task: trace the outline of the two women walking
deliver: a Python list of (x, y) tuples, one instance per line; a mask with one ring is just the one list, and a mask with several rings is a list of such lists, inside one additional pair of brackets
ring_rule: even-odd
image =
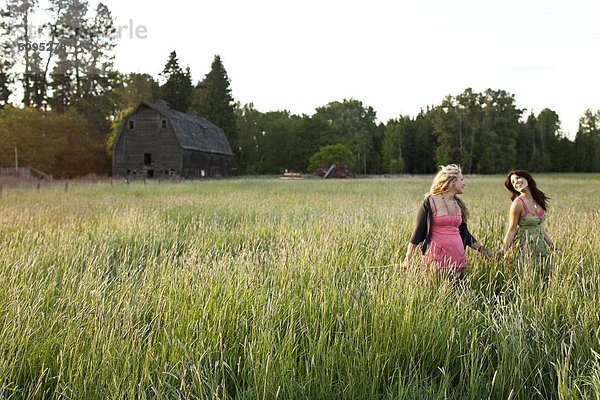
[[(468, 229), (469, 212), (466, 203), (458, 196), (464, 192), (465, 184), (461, 169), (456, 163), (440, 167), (430, 189), (418, 210), (416, 224), (409, 243), (404, 264), (409, 264), (416, 249), (420, 245), (421, 254), (428, 271), (439, 273), (450, 278), (460, 278), (468, 265), (465, 251), (467, 246), (485, 256), (491, 256), (492, 252), (478, 242)], [(504, 238), (502, 251), (506, 258), (517, 258), (541, 264), (545, 275), (551, 272), (546, 259), (550, 253), (546, 246), (554, 247), (554, 243), (544, 229), (542, 224), (546, 217), (548, 197), (539, 189), (531, 174), (523, 170), (513, 170), (508, 175), (505, 182), (506, 187), (511, 193), (512, 204), (510, 209), (508, 229)]]

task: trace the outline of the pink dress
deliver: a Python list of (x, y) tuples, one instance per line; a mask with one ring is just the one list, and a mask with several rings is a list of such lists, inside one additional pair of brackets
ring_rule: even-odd
[(444, 215), (440, 216), (434, 215), (431, 230), (431, 241), (423, 258), (425, 263), (436, 265), (440, 269), (455, 268), (459, 269), (467, 267), (465, 251), (463, 243), (459, 231), (459, 227), (462, 222), (462, 214), (456, 215)]

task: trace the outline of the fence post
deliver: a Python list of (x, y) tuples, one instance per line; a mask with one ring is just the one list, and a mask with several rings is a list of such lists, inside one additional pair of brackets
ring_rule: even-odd
[(69, 184), (69, 182), (65, 182), (65, 184), (64, 191), (67, 192), (68, 192)]

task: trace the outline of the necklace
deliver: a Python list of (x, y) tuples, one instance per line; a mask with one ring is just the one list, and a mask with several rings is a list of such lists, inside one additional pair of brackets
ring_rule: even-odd
[(450, 209), (447, 203), (444, 195), (441, 195), (441, 197), (445, 207), (447, 210), (451, 218), (451, 220), (454, 225), (458, 225), (460, 221), (459, 222), (459, 217), (457, 211), (457, 206), (456, 201), (455, 199), (454, 208), (452, 212)]
[(537, 210), (538, 206), (537, 202), (532, 198), (530, 202), (526, 197), (523, 197), (524, 201), (529, 202), (533, 205), (533, 209), (536, 210)]

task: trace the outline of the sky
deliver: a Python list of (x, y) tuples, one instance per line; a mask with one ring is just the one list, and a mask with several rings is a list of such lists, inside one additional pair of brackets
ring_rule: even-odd
[(525, 118), (532, 112), (536, 115), (547, 107), (559, 114), (564, 135), (574, 139), (579, 119), (586, 109), (600, 110), (600, 3), (596, 0), (505, 0), (501, 1), (439, 0), (372, 0), (368, 1), (344, 0), (232, 0), (147, 2), (139, 0), (103, 0), (112, 12), (119, 32), (114, 65), (119, 71), (147, 73), (158, 79), (171, 51), (176, 51), (182, 68), (189, 66), (195, 83), (207, 75), (215, 54), (220, 56), (229, 76), (233, 98), (243, 104), (252, 103), (259, 112), (287, 110), (292, 113), (312, 115), (316, 109), (333, 101), (355, 99), (374, 109), (380, 122), (401, 116), (415, 117), (421, 109), (440, 104), (445, 96), (461, 94), (467, 87), (481, 93), (488, 88), (507, 91), (515, 96), (517, 107), (523, 109)]

